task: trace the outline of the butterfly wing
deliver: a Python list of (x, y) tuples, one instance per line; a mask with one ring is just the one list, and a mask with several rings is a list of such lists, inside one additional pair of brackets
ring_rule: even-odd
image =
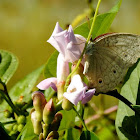
[(129, 67), (131, 67), (135, 62), (136, 64), (137, 59), (140, 58), (140, 36), (131, 34), (111, 33), (113, 34), (109, 34), (101, 36), (100, 37), (95, 39), (88, 47), (85, 54), (86, 61), (85, 64), (84, 72), (87, 77), (89, 81), (89, 87), (94, 88), (92, 87), (96, 88), (97, 93), (98, 92), (107, 92), (113, 89), (121, 82), (125, 75)]

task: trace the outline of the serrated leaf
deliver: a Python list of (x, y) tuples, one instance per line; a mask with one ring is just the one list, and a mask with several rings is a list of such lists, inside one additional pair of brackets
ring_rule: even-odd
[(56, 72), (57, 62), (57, 58), (59, 53), (56, 51), (50, 56), (50, 57), (47, 62), (44, 69), (44, 74), (45, 78), (56, 77)]
[(41, 73), (44, 67), (45, 66), (41, 66), (41, 67), (37, 69), (23, 78), (23, 79), (19, 81), (13, 86), (9, 92), (9, 95), (16, 100), (20, 97), (18, 96), (24, 96), (24, 100), (27, 101), (29, 101), (31, 98), (31, 94), (30, 94), (32, 90), (35, 85), (35, 84)]
[(2, 81), (3, 82), (6, 84), (8, 82), (15, 72), (17, 68), (18, 64), (18, 60), (16, 56), (9, 52), (8, 51), (0, 50), (0, 78)]
[[(103, 14), (98, 15), (95, 22), (92, 34), (92, 37), (93, 39), (98, 36), (107, 32), (111, 25), (116, 15), (119, 10), (122, 0), (119, 0), (117, 4), (108, 12)], [(85, 37), (86, 38), (88, 37), (89, 29), (90, 31), (89, 25), (86, 21), (85, 23), (81, 25), (74, 29), (74, 33), (77, 34), (79, 34)], [(90, 25), (92, 24), (93, 18), (91, 18), (90, 21)]]
[(96, 134), (90, 131), (83, 131), (79, 139), (77, 140), (99, 140), (99, 138), (95, 135)]
[[(139, 139), (138, 135), (136, 131), (136, 117), (134, 111), (133, 111), (126, 105), (120, 101), (119, 100), (118, 112), (117, 110), (116, 124), (115, 122), (117, 132), (120, 139), (121, 140), (137, 140)], [(129, 69), (128, 74), (129, 74), (129, 78), (127, 78), (127, 80), (123, 86), (121, 90), (121, 95), (128, 99), (131, 103), (136, 104), (138, 89), (139, 82), (140, 78), (140, 61), (133, 66), (133, 67)], [(131, 70), (131, 74), (130, 72)]]

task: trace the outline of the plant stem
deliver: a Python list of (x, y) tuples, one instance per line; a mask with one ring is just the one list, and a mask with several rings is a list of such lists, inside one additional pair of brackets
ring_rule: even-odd
[(132, 106), (133, 104), (120, 94), (116, 91), (118, 90), (114, 90), (106, 93), (99, 93), (102, 94), (112, 96), (118, 99), (124, 103), (129, 107), (135, 112), (137, 112)]
[(98, 1), (95, 12), (92, 23), (91, 28), (88, 35), (87, 40), (87, 44), (89, 42), (93, 29), (93, 28), (95, 24), (96, 19), (98, 12), (99, 7), (101, 2), (101, 0), (98, 0)]
[(18, 121), (9, 121), (7, 122), (2, 122), (3, 125), (12, 124), (12, 123), (16, 123)]
[(69, 75), (66, 80), (65, 87), (64, 88), (64, 92), (65, 92), (67, 88), (71, 77), (75, 72), (79, 66), (81, 62), (86, 49), (91, 36), (93, 29), (93, 28), (95, 24), (95, 22), (97, 15), (100, 3), (101, 3), (101, 0), (98, 0), (97, 6), (95, 12), (92, 23), (89, 33), (87, 39), (87, 41), (86, 41), (84, 49), (79, 59), (75, 68)]
[(5, 100), (13, 110), (17, 115), (20, 115), (21, 114), (16, 108), (12, 101), (6, 98), (8, 97), (5, 96), (5, 92), (2, 90), (0, 90), (0, 93)]
[(86, 126), (84, 121), (75, 108), (73, 106), (73, 109), (81, 121), (83, 126), (84, 127), (87, 132), (88, 130)]

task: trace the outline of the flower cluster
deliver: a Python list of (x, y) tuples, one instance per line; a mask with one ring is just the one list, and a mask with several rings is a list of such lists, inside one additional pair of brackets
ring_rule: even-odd
[[(57, 91), (59, 101), (60, 100), (64, 98), (65, 98), (75, 105), (80, 101), (84, 104), (88, 102), (91, 99), (95, 92), (95, 89), (88, 90), (88, 86), (83, 83), (81, 78), (81, 74), (79, 73), (76, 74), (72, 77), (70, 85), (68, 87), (66, 92), (64, 91), (64, 87), (66, 79), (70, 72), (69, 71), (69, 63), (73, 63), (77, 61), (78, 61), (85, 46), (86, 39), (83, 36), (74, 34), (71, 24), (68, 29), (69, 30), (64, 30), (60, 27), (58, 23), (57, 22), (54, 30), (51, 36), (47, 42), (48, 42), (53, 46), (54, 46), (59, 53), (57, 60), (57, 78), (55, 77), (49, 78), (44, 80), (37, 85), (38, 88), (42, 90), (45, 90), (51, 87), (56, 91)], [(84, 66), (84, 60), (83, 58), (82, 63)]]
[(39, 139), (41, 140), (46, 139), (46, 140), (51, 139), (58, 139), (59, 135), (57, 131), (59, 129), (60, 123), (62, 119), (62, 114), (60, 112), (56, 112), (56, 108), (55, 107), (52, 99), (49, 100), (49, 102), (47, 102), (43, 93), (39, 91), (37, 91), (32, 94), (33, 106), (34, 107), (31, 111), (31, 120), (33, 125), (34, 131), (35, 134), (39, 135)]

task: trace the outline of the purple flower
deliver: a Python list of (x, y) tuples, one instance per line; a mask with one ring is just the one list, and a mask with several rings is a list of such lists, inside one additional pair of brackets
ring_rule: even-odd
[(39, 89), (44, 90), (49, 89), (47, 88), (51, 87), (56, 91), (57, 91), (57, 87), (56, 86), (57, 82), (57, 78), (53, 77), (52, 78), (48, 78), (40, 82), (37, 86)]
[(52, 87), (56, 92), (57, 90), (57, 84), (61, 83), (59, 82), (64, 82), (69, 74), (69, 66), (68, 62), (65, 62), (62, 55), (60, 54), (59, 53), (57, 60), (57, 78), (54, 77), (48, 78), (40, 82), (37, 86), (39, 89), (44, 90), (49, 89), (47, 88)]
[(63, 96), (69, 100), (69, 101), (75, 105), (78, 105), (76, 104), (80, 101), (82, 101), (82, 104), (84, 104), (91, 100), (91, 99), (95, 92), (95, 89), (88, 90), (87, 92), (85, 91), (89, 88), (82, 82), (80, 75), (76, 74), (78, 75), (76, 75), (73, 77), (71, 82), (67, 90), (68, 91), (64, 93)]
[(51, 36), (47, 42), (48, 42), (57, 49), (60, 54), (64, 57), (64, 61), (70, 62), (74, 62), (74, 61), (78, 60), (85, 46), (86, 39), (83, 36), (74, 34), (73, 31), (72, 26), (70, 25), (68, 30), (64, 30), (60, 27), (58, 22), (57, 22), (54, 30)]
[(61, 53), (58, 55), (57, 62), (57, 83), (61, 82), (66, 80), (66, 79), (69, 74), (69, 66), (68, 62), (64, 61), (64, 59)]

